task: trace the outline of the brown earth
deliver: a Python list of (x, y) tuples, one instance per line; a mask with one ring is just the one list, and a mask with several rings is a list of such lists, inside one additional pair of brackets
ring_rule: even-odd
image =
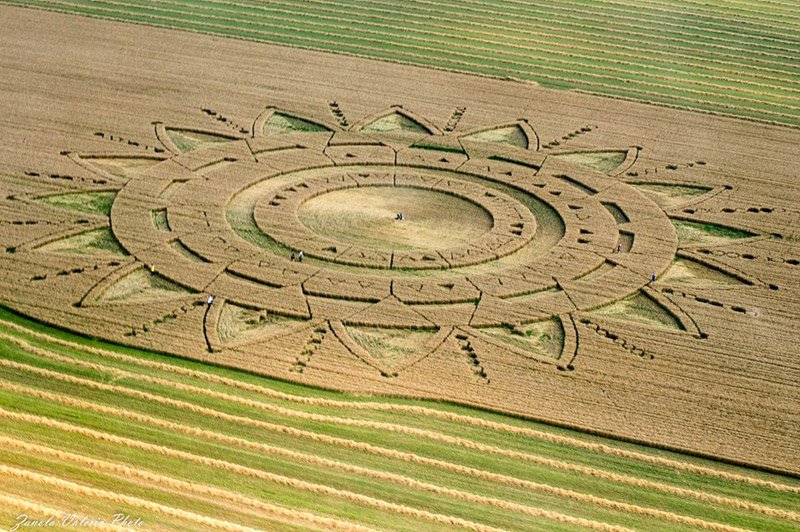
[[(96, 336), (312, 384), (354, 391), (441, 398), (496, 409), (607, 434), (800, 474), (800, 360), (798, 356), (800, 221), (800, 132), (484, 78), (0, 6), (4, 29), (0, 36), (0, 301), (31, 316)], [(377, 185), (443, 190), (487, 207), (495, 220), (495, 230), (433, 253), (345, 245), (313, 231), (298, 244), (295, 194)], [(292, 264), (276, 240), (307, 250), (308, 260)], [(96, 206), (111, 192), (117, 193), (109, 216)], [(342, 114), (353, 127), (341, 131)], [(51, 199), (72, 191), (82, 196)]]

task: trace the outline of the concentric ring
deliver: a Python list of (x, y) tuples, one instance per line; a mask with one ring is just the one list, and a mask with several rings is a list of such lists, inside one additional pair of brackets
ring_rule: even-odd
[[(477, 184), (442, 176), (439, 180), (427, 180), (409, 171), (380, 173), (383, 179), (377, 180), (369, 173), (340, 173), (341, 169), (336, 168), (317, 177), (302, 181), (280, 189), (257, 202), (254, 211), (256, 226), (289, 249), (302, 249), (306, 255), (328, 261), (370, 268), (401, 269), (445, 269), (487, 262), (512, 253), (528, 243), (536, 233), (536, 223), (532, 213), (510, 197)], [(354, 245), (346, 245), (314, 233), (299, 221), (296, 211), (303, 203), (316, 196), (333, 191), (380, 185), (389, 194), (394, 187), (405, 187), (434, 191), (459, 197), (483, 208), (492, 216), (492, 226), (490, 231), (465, 245), (429, 251), (383, 250)]]

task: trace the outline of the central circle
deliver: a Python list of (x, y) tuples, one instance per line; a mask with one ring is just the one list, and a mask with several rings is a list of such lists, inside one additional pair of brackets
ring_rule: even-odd
[[(298, 219), (313, 232), (339, 242), (351, 244), (375, 250), (427, 251), (463, 245), (475, 240), (492, 229), (493, 221), (488, 211), (476, 204), (460, 197), (442, 192), (418, 188), (389, 186), (371, 186), (331, 191), (315, 197), (303, 203), (297, 210)], [(403, 220), (395, 219), (402, 212)]]

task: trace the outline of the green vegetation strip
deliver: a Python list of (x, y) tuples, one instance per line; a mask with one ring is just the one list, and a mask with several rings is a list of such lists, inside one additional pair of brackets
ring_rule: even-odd
[(7, 3), (228, 36), (486, 75), (532, 81), (556, 88), (574, 89), (626, 99), (800, 127), (800, 9), (794, 5), (746, 1), (722, 5), (688, 1), (627, 3), (609, 0), (571, 0), (532, 4), (515, 0), (416, 0), (404, 3), (402, 9), (389, 0), (278, 0), (267, 4), (248, 0), (13, 0), (0, 0)]
[(154, 526), (160, 520), (202, 524), (205, 518), (264, 529), (283, 525), (437, 530), (457, 525), (479, 529), (574, 529), (588, 526), (601, 529), (686, 529), (700, 527), (793, 530), (800, 521), (800, 480), (602, 438), (488, 412), (442, 403), (351, 395), (290, 384), (240, 372), (95, 341), (41, 325), (0, 308), (0, 476), (9, 497), (47, 507), (76, 510), (89, 504), (101, 508), (119, 501), (143, 512)]

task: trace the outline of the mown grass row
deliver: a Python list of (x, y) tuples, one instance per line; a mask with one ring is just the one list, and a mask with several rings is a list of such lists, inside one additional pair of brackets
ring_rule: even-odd
[[(729, 2), (724, 2), (728, 11), (733, 15), (746, 19), (763, 20), (764, 17), (770, 18), (776, 14), (781, 14), (799, 21), (800, 17), (791, 14), (796, 12), (796, 6), (793, 2), (765, 1), (743, 0), (739, 1), (733, 0)], [(705, 9), (708, 3), (700, 0), (677, 0), (673, 2), (662, 0), (644, 0), (649, 4), (673, 9), (677, 6), (689, 7), (699, 13), (714, 13), (714, 6), (709, 9)], [(605, 3), (611, 0), (600, 0)], [(756, 9), (761, 6), (765, 10)]]
[[(300, 7), (287, 2), (273, 2), (268, 6), (243, 4), (238, 2), (220, 0), (216, 2), (199, 1), (194, 4), (198, 9), (223, 11), (243, 11), (252, 17), (262, 17), (271, 13), (280, 13), (304, 18), (306, 22), (313, 20), (334, 20), (355, 22), (367, 26), (407, 30), (434, 37), (445, 35), (463, 40), (464, 35), (469, 36), (469, 42), (484, 45), (494, 44), (514, 47), (514, 42), (525, 43), (525, 47), (516, 47), (530, 51), (545, 51), (549, 53), (582, 57), (574, 54), (575, 50), (590, 54), (592, 60), (636, 66), (637, 62), (624, 62), (617, 58), (639, 59), (641, 52), (640, 40), (633, 37), (615, 37), (616, 44), (589, 39), (581, 28), (574, 30), (543, 23), (537, 18), (523, 25), (505, 19), (484, 16), (479, 18), (462, 17), (457, 27), (452, 26), (451, 17), (444, 17), (429, 8), (418, 14), (384, 4), (371, 4), (359, 7), (364, 13), (354, 16), (327, 0), (312, 0)], [(649, 59), (653, 62), (648, 68), (657, 69), (656, 63), (670, 63), (654, 56)], [(658, 54), (673, 58), (677, 57), (662, 48)], [(608, 59), (610, 46), (613, 46), (614, 59)], [(675, 69), (661, 69), (673, 73), (682, 71)], [(721, 73), (732, 75), (732, 71), (716, 70)], [(688, 65), (681, 64), (675, 66), (685, 69)], [(176, 4), (163, 0), (159, 1), (163, 4)], [(732, 64), (719, 60), (719, 64)]]
[(597, 437), (453, 405), (396, 399), (359, 397), (289, 384), (235, 371), (96, 342), (29, 322), (7, 311), (0, 311), (0, 478), (4, 483), (3, 503), (21, 511), (30, 508), (101, 512), (120, 507), (145, 516), (153, 524), (217, 527), (281, 527), (428, 529), (536, 529), (709, 528), (729, 531), (733, 527), (790, 530), (800, 522), (800, 481)]
[[(248, 6), (226, 1), (223, 7), (211, 7), (210, 2), (198, 2), (190, 8), (176, 2), (158, 1), (165, 6), (164, 11), (175, 15), (191, 15), (201, 9), (206, 17), (210, 12), (214, 18), (251, 24), (256, 20), (267, 18), (286, 25), (301, 22), (307, 26), (326, 30), (350, 30), (355, 25), (362, 26), (361, 33), (370, 36), (391, 36), (412, 43), (430, 44), (432, 38), (440, 40), (454, 49), (467, 51), (469, 57), (488, 57), (476, 54), (483, 52), (501, 52), (508, 58), (504, 64), (527, 68), (542, 66), (532, 62), (531, 53), (547, 54), (549, 67), (556, 72), (563, 72), (565, 68), (574, 67), (576, 63), (586, 68), (596, 68), (596, 63), (603, 64), (603, 75), (624, 76), (630, 74), (630, 69), (638, 67), (636, 63), (629, 61), (612, 60), (604, 57), (605, 49), (596, 49), (590, 63), (575, 55), (573, 47), (564, 47), (560, 50), (537, 46), (534, 39), (526, 39), (525, 45), (509, 43), (506, 36), (490, 38), (482, 37), (480, 33), (475, 33), (468, 45), (463, 42), (463, 30), (443, 29), (433, 29), (428, 18), (425, 27), (410, 29), (398, 27), (398, 21), (394, 19), (376, 22), (343, 13), (335, 8), (326, 10), (334, 16), (326, 16), (319, 13), (325, 9), (316, 6), (300, 9), (287, 4), (274, 3), (269, 6)], [(705, 96), (715, 96), (709, 89), (734, 90), (742, 95), (733, 96), (741, 101), (748, 95), (753, 95), (766, 99), (775, 98), (792, 110), (800, 100), (798, 88), (777, 86), (743, 80), (724, 80), (720, 83), (715, 83), (716, 79), (696, 73), (691, 77), (704, 79), (688, 79), (683, 90)], [(649, 86), (660, 87), (662, 82), (677, 83), (676, 75), (682, 71), (661, 67), (650, 67), (647, 74), (653, 82), (647, 82)], [(146, 8), (154, 3), (150, 0), (128, 0), (131, 4)], [(406, 25), (416, 25), (413, 21), (405, 20)], [(407, 13), (395, 12), (407, 19)], [(482, 34), (492, 37), (487, 31)], [(282, 4), (284, 8), (275, 7)], [(730, 76), (732, 72), (724, 71)]]
[[(219, 28), (225, 27), (217, 22), (237, 23), (249, 27), (257, 26), (253, 22), (222, 17), (192, 14), (187, 17), (205, 21), (212, 20), (209, 25)], [(148, 7), (135, 7), (134, 9), (144, 17), (151, 19), (155, 18), (154, 12), (180, 16), (187, 15), (174, 9), (153, 10)], [(415, 51), (405, 54), (415, 56), (422, 52), (430, 52), (426, 47), (415, 44), (411, 44), (404, 42), (396, 45)], [(310, 30), (305, 33), (320, 37), (338, 37), (338, 34), (322, 30), (316, 31)], [(450, 53), (457, 56), (469, 59), (484, 59), (474, 54), (459, 51)], [(506, 65), (527, 67), (531, 66), (512, 59), (505, 59), (501, 61)], [(701, 96), (711, 95), (709, 92), (698, 89), (684, 88), (685, 91)], [(103, 2), (117, 7), (112, 10), (120, 13), (120, 8), (126, 9), (131, 7), (119, 2)], [(602, 80), (592, 83), (596, 88), (608, 88), (610, 84)], [(364, 37), (359, 40), (371, 44), (377, 42), (375, 38)], [(639, 82), (648, 87), (659, 88), (658, 84), (647, 82)], [(740, 101), (749, 101), (747, 97), (731, 96), (729, 98)], [(787, 102), (793, 97), (787, 96), (785, 105), (790, 111), (795, 109)], [(364, 30), (364, 34), (377, 35), (382, 35), (377, 32)], [(464, 61), (451, 60), (450, 63), (463, 65)], [(603, 78), (603, 76), (591, 73), (587, 75), (597, 78)], [(325, 29), (341, 30), (344, 28), (332, 26)], [(780, 115), (774, 111), (763, 110), (764, 113)], [(539, 76), (557, 80), (552, 76), (541, 74)], [(359, 50), (366, 47), (359, 45), (351, 45)], [(453, 43), (454, 47), (465, 47), (459, 43)], [(264, 35), (265, 31), (255, 30), (259, 35)], [(564, 70), (554, 67), (550, 67), (551, 70)], [(182, 19), (169, 18), (174, 22)], [(646, 92), (642, 94), (656, 95)]]
[(690, 2), (645, 2), (634, 5), (608, 0), (580, 0), (531, 4), (514, 0), (416, 0), (399, 7), (391, 1), (342, 0), (278, 1), (267, 4), (245, 0), (194, 0), (188, 3), (165, 0), (13, 0), (9, 3), (303, 47), (493, 76), (529, 80), (559, 88), (565, 88), (800, 127), (800, 64), (799, 11), (789, 4), (754, 4), (741, 1), (731, 8)]

